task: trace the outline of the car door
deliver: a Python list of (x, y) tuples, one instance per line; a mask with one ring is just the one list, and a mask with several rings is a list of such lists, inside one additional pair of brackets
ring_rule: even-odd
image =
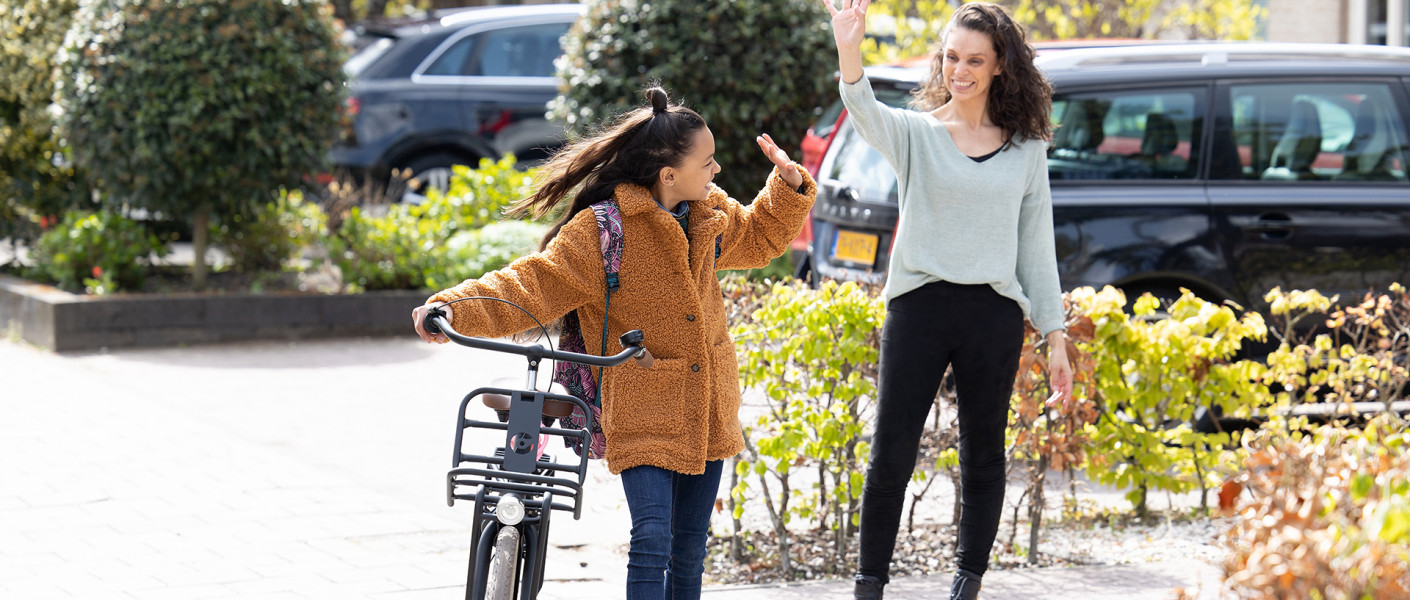
[(554, 62), (562, 53), (561, 39), (572, 23), (559, 21), (528, 24), (489, 30), (475, 34), (475, 44), (466, 59), (458, 85), (462, 107), (468, 111), (468, 120), (473, 134), (487, 141), (497, 155), (514, 154), (521, 162), (542, 160), (563, 141), (563, 129), (545, 119), (547, 104), (557, 93)]
[(1170, 299), (1183, 286), (1203, 296), (1221, 296), (1229, 279), (1212, 248), (1208, 203), (1202, 172), (1210, 84), (1186, 83), (1082, 87), (1057, 83), (1053, 103), (1053, 120), (1057, 126), (1048, 150), (1049, 179), (1053, 197), (1055, 241), (1063, 288), (1113, 285), (1131, 292), (1151, 291)]
[(1410, 280), (1410, 181), (1406, 174), (1407, 130), (1406, 91), (1395, 78), (1348, 78), (1340, 79), (1223, 81), (1216, 86), (1216, 107), (1219, 117), (1213, 154), (1219, 167), (1211, 172), (1210, 197), (1222, 252), (1234, 271), (1239, 291), (1253, 302), (1249, 308), (1264, 308), (1262, 297), (1270, 288), (1316, 289), (1329, 296), (1359, 297), (1370, 289)]
[(457, 128), (456, 145), (467, 147), (480, 156), (495, 157), (511, 153), (524, 162), (545, 158), (549, 151), (562, 143), (562, 128), (549, 123), (545, 117), (548, 102), (557, 93), (553, 61), (562, 54), (561, 39), (572, 23), (562, 17), (554, 16), (510, 23), (496, 22), (472, 24), (452, 35), (427, 58), (426, 65), (413, 78), (418, 84), (451, 91), (447, 103), (436, 111)]

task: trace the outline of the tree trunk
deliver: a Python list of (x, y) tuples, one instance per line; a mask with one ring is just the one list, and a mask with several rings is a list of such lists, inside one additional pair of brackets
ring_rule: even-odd
[(385, 17), (387, 0), (368, 0), (367, 5), (367, 13), (362, 17), (369, 20), (375, 20)]
[(331, 0), (330, 3), (333, 9), (333, 17), (342, 22), (345, 26), (350, 25), (354, 22), (354, 18), (352, 4), (352, 0)]
[(196, 290), (204, 290), (207, 283), (208, 269), (206, 261), (206, 250), (208, 245), (209, 231), (209, 209), (203, 206), (198, 208), (193, 218), (193, 251), (192, 274), (192, 287)]
[(737, 564), (744, 564), (744, 550), (742, 524), (740, 519), (736, 514), (736, 499), (733, 491), (738, 484), (739, 476), (737, 466), (739, 458), (735, 456), (731, 461), (730, 470), (730, 486), (731, 492), (728, 503), (733, 526), (730, 547), (730, 556), (732, 561)]
[(962, 502), (962, 492), (963, 488), (962, 479), (959, 473), (959, 468), (947, 469), (952, 485), (954, 493), (954, 502), (952, 508), (952, 525), (958, 527), (961, 515)]
[(1038, 546), (1044, 506), (1045, 508), (1044, 486), (1047, 467), (1049, 460), (1045, 454), (1039, 460), (1035, 468), (1036, 472), (1032, 479), (1033, 492), (1030, 498), (1030, 525), (1028, 563), (1035, 566), (1038, 561)]

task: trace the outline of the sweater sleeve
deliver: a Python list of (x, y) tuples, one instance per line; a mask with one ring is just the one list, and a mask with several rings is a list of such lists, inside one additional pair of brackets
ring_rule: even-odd
[(1065, 318), (1060, 284), (1057, 269), (1052, 210), (1052, 203), (1045, 153), (1035, 151), (1036, 159), (1030, 162), (1030, 172), (1020, 211), (1016, 276), (1031, 305), (1030, 322), (1044, 335), (1063, 328)]
[(716, 270), (750, 269), (763, 267), (787, 250), (790, 243), (799, 234), (817, 195), (817, 184), (804, 168), (796, 166), (804, 181), (801, 194), (785, 182), (776, 167), (751, 205), (745, 207), (730, 197), (719, 207), (726, 213), (727, 223), (721, 239), (721, 254), (715, 265)]
[[(485, 296), (502, 299), (518, 305), (546, 324), (591, 301), (603, 297), (605, 285), (597, 224), (592, 210), (582, 210), (566, 224), (544, 250), (521, 257), (505, 267), (431, 296), (427, 302), (449, 302), (474, 296)], [(521, 310), (502, 302), (483, 300), (467, 300), (453, 304), (454, 329), (463, 335), (486, 337), (503, 337), (537, 327), (537, 323)]]
[(876, 99), (869, 80), (865, 75), (854, 83), (839, 82), (840, 94), (848, 113), (848, 120), (852, 122), (860, 137), (879, 152), (899, 171), (909, 157), (907, 115), (909, 111), (888, 106)]

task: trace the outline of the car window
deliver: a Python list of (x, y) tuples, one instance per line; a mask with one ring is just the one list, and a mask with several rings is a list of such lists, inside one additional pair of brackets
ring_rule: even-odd
[(376, 38), (370, 40), (353, 54), (343, 65), (344, 71), (349, 78), (354, 78), (361, 74), (364, 70), (387, 52), (395, 42), (394, 38), (382, 36), (363, 36)]
[(568, 31), (569, 23), (553, 23), (488, 31), (463, 38), (445, 50), (425, 71), (426, 75), (500, 76), (507, 77), (552, 77), (555, 72), (554, 61), (562, 52), (560, 38)]
[(1054, 97), (1052, 116), (1056, 131), (1048, 149), (1050, 180), (1194, 179), (1198, 172), (1199, 144), (1192, 142), (1199, 139), (1205, 122), (1204, 91), (1198, 88), (1063, 94)]
[(561, 23), (492, 31), (484, 34), (484, 43), (477, 58), (469, 64), (467, 74), (485, 76), (547, 77), (554, 76), (554, 61), (562, 52), (560, 39), (567, 31), (569, 24)]
[(425, 75), (457, 76), (464, 74), (464, 70), (467, 63), (467, 58), (481, 39), (481, 35), (464, 36), (448, 48), (424, 71)]
[(837, 180), (843, 184), (856, 190), (863, 201), (898, 203), (898, 186), (896, 174), (884, 157), (860, 137), (849, 122), (844, 122), (843, 128), (833, 142), (831, 163), (826, 170), (826, 178)]
[(1405, 160), (1407, 146), (1404, 119), (1394, 100), (1388, 84), (1377, 82), (1337, 82), (1315, 83), (1293, 83), (1233, 85), (1229, 87), (1234, 141), (1240, 168), (1230, 175), (1244, 179), (1282, 181), (1332, 180), (1343, 181), (1407, 181)]

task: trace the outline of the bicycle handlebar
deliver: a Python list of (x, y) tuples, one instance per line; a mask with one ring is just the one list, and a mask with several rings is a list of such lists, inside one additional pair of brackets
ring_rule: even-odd
[(480, 349), (524, 356), (534, 360), (550, 359), (594, 366), (609, 367), (616, 366), (635, 358), (645, 366), (649, 366), (650, 354), (643, 345), (645, 335), (639, 330), (634, 330), (624, 333), (619, 340), (625, 349), (616, 355), (606, 356), (599, 356), (554, 350), (538, 345), (522, 345), (496, 341), (462, 335), (454, 330), (450, 322), (445, 319), (445, 312), (438, 307), (427, 311), (423, 324), (426, 331), (432, 334), (443, 333), (452, 341), (460, 345)]

